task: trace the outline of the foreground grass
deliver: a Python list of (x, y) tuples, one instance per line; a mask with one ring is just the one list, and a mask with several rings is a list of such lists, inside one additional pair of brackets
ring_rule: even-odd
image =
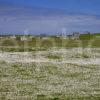
[(58, 64), (44, 63), (8, 63), (4, 61), (1, 61), (0, 64), (0, 100), (99, 100), (100, 98), (100, 82), (99, 84), (100, 69), (98, 65), (80, 65), (68, 63), (69, 64), (62, 64), (56, 65)]

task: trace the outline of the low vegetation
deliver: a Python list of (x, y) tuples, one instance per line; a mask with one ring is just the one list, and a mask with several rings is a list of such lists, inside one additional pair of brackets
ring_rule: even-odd
[(5, 51), (11, 51), (9, 52), (14, 51), (14, 52), (17, 51), (30, 51), (39, 50), (37, 49), (42, 50), (47, 50), (53, 47), (62, 48), (62, 47), (67, 48), (71, 48), (80, 47), (85, 48), (89, 47), (94, 48), (99, 48), (100, 46), (100, 35), (99, 33), (97, 34), (81, 34), (79, 38), (77, 39), (71, 39), (65, 38), (67, 39), (60, 37), (49, 37), (49, 36), (45, 38), (38, 37), (34, 37), (29, 41), (21, 41), (17, 36), (16, 39), (12, 39), (8, 38), (0, 39), (0, 50)]
[[(65, 49), (55, 48), (57, 49), (52, 49), (45, 51), (25, 52), (1, 52), (0, 55), (0, 100), (51, 100), (99, 100), (100, 98), (100, 84), (99, 80), (100, 72), (100, 65), (99, 61), (100, 57), (94, 59), (94, 55), (100, 55), (99, 50), (99, 48), (92, 48), (92, 52), (90, 56), (88, 53), (88, 48), (84, 48), (84, 53), (81, 53), (81, 48), (71, 48)], [(63, 60), (62, 57), (67, 57)], [(42, 56), (37, 56), (40, 55)]]
[(7, 38), (9, 39), (0, 40), (0, 100), (99, 100), (100, 98), (100, 66), (100, 39), (95, 37), (99, 36), (99, 34), (93, 35), (85, 35), (80, 35), (79, 39), (65, 39), (61, 37), (49, 37), (45, 38), (41, 37), (35, 37), (30, 41), (21, 41), (19, 36), (16, 40)]

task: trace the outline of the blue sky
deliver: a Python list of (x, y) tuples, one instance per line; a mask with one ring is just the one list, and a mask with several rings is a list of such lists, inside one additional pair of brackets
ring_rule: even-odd
[(100, 0), (0, 0), (0, 33), (26, 33), (24, 32), (37, 34), (40, 33), (46, 33), (53, 34), (58, 32), (62, 32), (64, 30), (69, 33), (74, 31), (81, 32), (89, 31), (92, 32), (100, 32)]

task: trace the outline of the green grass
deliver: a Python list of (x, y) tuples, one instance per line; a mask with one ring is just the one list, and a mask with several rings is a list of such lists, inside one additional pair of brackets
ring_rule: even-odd
[[(95, 47), (100, 47), (100, 39), (99, 39), (95, 37), (100, 35), (91, 36), (93, 35), (89, 36), (91, 35), (84, 35), (86, 34), (82, 35), (81, 34), (80, 39), (76, 40), (70, 39), (65, 39), (58, 37), (60, 38), (56, 37), (47, 37), (49, 38), (45, 40), (43, 39), (38, 37), (34, 37), (31, 41), (23, 41), (7, 38), (9, 39), (1, 39), (0, 42), (0, 50), (3, 51), (14, 52), (18, 51), (16, 52), (31, 51), (38, 50), (39, 47), (41, 50), (47, 50), (53, 47), (61, 48), (62, 47), (69, 48), (80, 47), (84, 47), (82, 48), (87, 47), (93, 47), (97, 48)], [(16, 48), (17, 47), (19, 48)]]

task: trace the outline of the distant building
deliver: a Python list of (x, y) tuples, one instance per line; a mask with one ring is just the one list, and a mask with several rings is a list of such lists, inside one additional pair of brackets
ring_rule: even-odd
[(74, 32), (70, 35), (68, 35), (66, 36), (70, 39), (79, 39), (80, 33), (76, 32)]
[(32, 41), (32, 38), (34, 37), (30, 36), (21, 36), (20, 39), (22, 41)]
[(16, 39), (15, 35), (0, 35), (1, 40), (3, 38), (7, 39), (11, 38), (12, 39)]
[(20, 40), (23, 41), (27, 41), (27, 38), (25, 36), (21, 36)]
[(67, 33), (60, 33), (56, 36), (59, 37), (60, 37), (64, 39), (68, 38), (66, 34)]
[(80, 33), (76, 32), (73, 32), (73, 39), (79, 39)]
[(11, 36), (8, 38), (15, 39), (16, 39), (16, 36), (14, 35), (12, 36)]

